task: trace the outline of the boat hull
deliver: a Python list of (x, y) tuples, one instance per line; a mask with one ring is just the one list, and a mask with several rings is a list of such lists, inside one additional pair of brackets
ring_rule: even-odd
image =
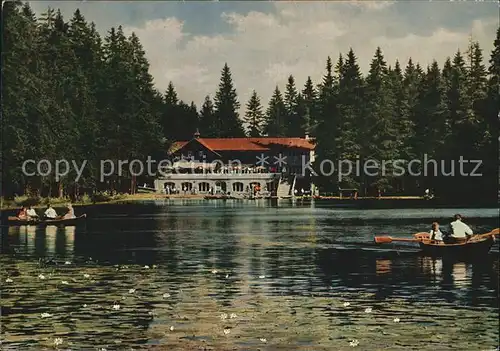
[(75, 225), (86, 217), (86, 213), (82, 215), (74, 218), (68, 219), (64, 219), (42, 220), (22, 220), (16, 217), (8, 217), (8, 224), (12, 226), (35, 225), (39, 226), (54, 225), (64, 225), (71, 226)]
[(467, 242), (451, 244), (437, 243), (429, 241), (428, 242), (424, 241), (419, 243), (422, 253), (427, 256), (440, 257), (470, 258), (483, 256), (488, 254), (488, 253), (495, 242), (494, 236), (490, 236), (479, 240), (472, 240)]

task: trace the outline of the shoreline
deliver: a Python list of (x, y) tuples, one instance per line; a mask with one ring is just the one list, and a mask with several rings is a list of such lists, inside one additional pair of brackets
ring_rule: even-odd
[[(300, 196), (281, 198), (260, 198), (256, 199), (240, 198), (232, 198), (228, 199), (221, 196), (220, 198), (216, 197), (207, 200), (249, 200), (253, 201), (260, 200), (274, 200), (311, 201), (330, 202), (345, 204), (380, 203), (394, 202), (402, 204), (417, 203), (421, 203), (438, 204), (435, 199), (426, 199), (420, 196), (392, 196), (370, 197), (359, 197), (355, 199), (348, 197), (330, 196), (310, 197), (308, 196), (304, 197)], [(122, 204), (131, 203), (139, 201), (146, 201), (169, 200), (173, 201), (186, 200), (204, 200), (207, 195), (203, 194), (190, 195), (178, 194), (173, 195), (150, 193), (142, 193), (131, 195), (127, 194), (119, 195), (104, 201), (89, 201), (71, 202), (74, 207), (111, 204)], [(47, 203), (51, 203), (55, 208), (61, 207), (65, 207), (69, 199), (51, 198), (52, 199), (42, 198), (39, 204), (33, 205), (33, 208), (45, 208)], [(15, 200), (6, 201), (2, 199), (0, 211), (19, 209), (22, 206), (21, 201), (15, 202)], [(471, 207), (477, 207), (478, 204), (472, 204)], [(445, 204), (439, 203), (440, 207)], [(450, 203), (449, 206), (454, 206)]]
[[(224, 196), (220, 195), (194, 194), (176, 194), (172, 195), (151, 193), (132, 194), (127, 194), (119, 195), (108, 200), (102, 201), (80, 201), (72, 202), (68, 199), (62, 198), (41, 198), (40, 203), (32, 206), (38, 208), (44, 207), (49, 203), (56, 207), (70, 203), (74, 206), (84, 206), (102, 204), (114, 204), (122, 202), (165, 200), (202, 200), (209, 196), (214, 196), (211, 200), (224, 199)], [(283, 198), (273, 197), (257, 198), (257, 200), (294, 200), (330, 200), (351, 201), (376, 200), (424, 200), (424, 197), (412, 196), (393, 196), (371, 197), (360, 197), (356, 200), (349, 197), (329, 196), (288, 196)], [(18, 203), (14, 200), (3, 200), (0, 210), (13, 209), (23, 206), (20, 200)], [(241, 197), (231, 197), (232, 200), (248, 200), (248, 198)]]

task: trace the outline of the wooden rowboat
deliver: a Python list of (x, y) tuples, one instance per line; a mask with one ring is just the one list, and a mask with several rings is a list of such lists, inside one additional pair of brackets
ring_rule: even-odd
[(82, 215), (74, 218), (66, 219), (61, 218), (51, 219), (36, 219), (24, 220), (17, 217), (11, 216), (8, 217), (8, 221), (9, 225), (20, 225), (18, 226), (27, 225), (38, 225), (42, 226), (49, 225), (66, 225), (71, 226), (75, 225), (80, 221), (86, 217), (86, 213)]
[(415, 239), (420, 239), (419, 245), (423, 253), (428, 256), (443, 257), (479, 257), (488, 253), (495, 242), (495, 238), (494, 235), (482, 236), (478, 235), (466, 241), (454, 243), (445, 243), (442, 241), (438, 241), (430, 240), (430, 234), (426, 233), (424, 235), (420, 233), (415, 235)]
[(448, 243), (442, 241), (430, 240), (430, 233), (417, 233), (411, 238), (375, 237), (375, 242), (379, 244), (383, 243), (400, 242), (417, 242), (423, 254), (427, 256), (442, 257), (449, 257), (464, 258), (479, 257), (488, 253), (495, 242), (495, 235), (499, 235), (499, 229), (497, 228), (488, 233), (473, 236), (467, 240), (462, 242)]

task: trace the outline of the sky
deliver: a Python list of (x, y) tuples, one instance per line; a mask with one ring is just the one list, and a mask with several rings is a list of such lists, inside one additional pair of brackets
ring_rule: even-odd
[(499, 22), (499, 4), (493, 1), (419, 1), (331, 1), (327, 2), (305, 1), (298, 2), (242, 1), (139, 1), (133, 2), (105, 1), (38, 1), (29, 3), (39, 16), (49, 7), (59, 8), (67, 20), (78, 7), (86, 19), (94, 22), (104, 36), (110, 28), (122, 25), (126, 34), (135, 32), (140, 39), (150, 63), (150, 71), (159, 90), (164, 91), (172, 80), (180, 99), (189, 102), (193, 101), (200, 107), (206, 95), (214, 96), (219, 83), (221, 70), (225, 62), (229, 65), (242, 109), (240, 115), (253, 90), (256, 90), (265, 106), (277, 85), (283, 93), (289, 74), (294, 76), (298, 87), (302, 89), (308, 75), (317, 85), (325, 71), (326, 57), (331, 56), (334, 62), (352, 47), (358, 59), (362, 71), (366, 73), (376, 48), (380, 46), (388, 63), (393, 65), (397, 58), (404, 67), (410, 57), (425, 68), (435, 58), (441, 67), (446, 57), (454, 55), (458, 49), (465, 53), (470, 38), (479, 42), (484, 51), (485, 64), (489, 59)]

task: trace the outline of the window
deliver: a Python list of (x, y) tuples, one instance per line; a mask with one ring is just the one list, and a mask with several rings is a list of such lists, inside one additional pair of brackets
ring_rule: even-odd
[(201, 184), (200, 182), (198, 186), (199, 188), (199, 192), (208, 192), (210, 189), (210, 184), (206, 182), (201, 182)]
[(232, 184), (233, 191), (236, 192), (242, 192), (244, 188), (244, 184), (240, 182), (236, 182)]

